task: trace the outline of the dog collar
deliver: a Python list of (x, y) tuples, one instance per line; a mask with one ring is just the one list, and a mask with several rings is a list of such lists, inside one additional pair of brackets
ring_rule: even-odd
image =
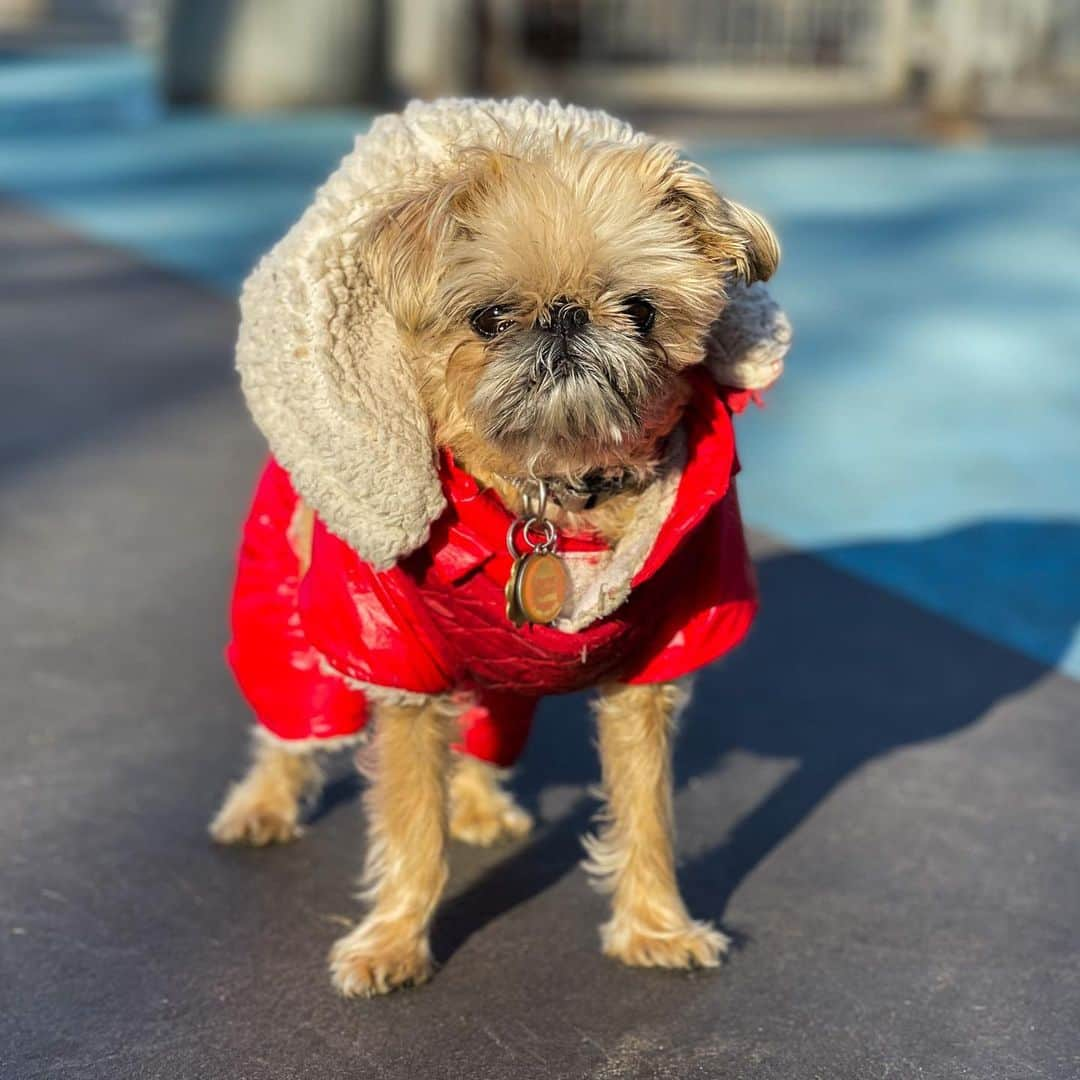
[(574, 481), (557, 478), (548, 479), (547, 484), (551, 499), (563, 509), (572, 512), (590, 511), (607, 499), (637, 486), (631, 470), (621, 470), (613, 473), (606, 470), (595, 470)]
[(562, 509), (572, 513), (591, 510), (612, 496), (640, 487), (632, 469), (596, 469), (575, 480), (564, 477), (506, 477), (502, 478), (520, 491), (527, 492), (535, 488), (538, 481), (542, 481), (548, 498)]

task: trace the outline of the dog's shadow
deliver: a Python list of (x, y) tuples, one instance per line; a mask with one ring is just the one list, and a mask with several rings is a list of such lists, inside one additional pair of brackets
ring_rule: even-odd
[[(748, 642), (725, 661), (701, 673), (675, 750), (677, 788), (712, 773), (733, 750), (795, 763), (794, 768), (710, 848), (679, 866), (682, 888), (693, 913), (721, 922), (732, 891), (839, 785), (866, 762), (897, 747), (944, 737), (980, 719), (999, 699), (1022, 690), (1046, 674), (1047, 667), (809, 555), (779, 553), (758, 562), (763, 611)], [(583, 790), (599, 778), (584, 695), (545, 701), (514, 786), (519, 798), (534, 811), (548, 785), (576, 785), (582, 792), (556, 820), (544, 821), (530, 840), (518, 844), (441, 907), (434, 932), (435, 955), (444, 960), (482, 926), (557, 883), (582, 858), (580, 840), (597, 805)], [(988, 523), (973, 530), (1026, 529), (1046, 529), (1039, 523)], [(353, 796), (356, 785), (346, 780), (329, 800)], [(1080, 542), (1080, 528), (1070, 525), (1072, 542)], [(955, 543), (956, 533), (930, 542)]]

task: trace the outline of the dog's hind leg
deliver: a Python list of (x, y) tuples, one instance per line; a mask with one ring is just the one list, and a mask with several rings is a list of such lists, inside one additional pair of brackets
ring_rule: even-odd
[(456, 754), (449, 787), (449, 832), (453, 838), (469, 844), (488, 846), (502, 839), (520, 838), (531, 830), (533, 823), (531, 815), (516, 803), (513, 797), (500, 783), (501, 770), (468, 754)]
[(603, 952), (631, 965), (682, 968), (715, 966), (730, 943), (709, 923), (691, 919), (680, 895), (675, 874), (671, 752), (678, 711), (686, 699), (686, 692), (675, 684), (631, 686), (614, 684), (604, 687), (596, 708), (606, 806), (601, 814), (599, 835), (586, 838), (586, 869), (612, 897), (612, 917), (601, 929)]
[(450, 721), (459, 710), (434, 697), (417, 704), (382, 704), (378, 707), (372, 744), (358, 763), (371, 780), (364, 799), (368, 817), (368, 848), (364, 878), (372, 908), (362, 923), (335, 943), (330, 954), (331, 977), (336, 988), (347, 996), (370, 996), (427, 980), (432, 968), (427, 929), (447, 879), (446, 848)]
[(256, 733), (253, 737), (253, 761), (246, 775), (230, 788), (220, 809), (210, 825), (210, 834), (217, 842), (225, 844), (248, 844), (258, 846), (289, 841), (300, 835), (299, 818), (302, 798), (317, 791), (322, 782), (322, 772), (312, 750), (294, 750), (283, 747)]

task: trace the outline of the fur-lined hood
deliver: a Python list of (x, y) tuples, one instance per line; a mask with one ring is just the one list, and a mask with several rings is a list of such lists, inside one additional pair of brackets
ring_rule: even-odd
[[(634, 145), (650, 142), (649, 138), (603, 112), (517, 99), (508, 102), (453, 100), (410, 104), (403, 113), (379, 117), (322, 187), (309, 209), (252, 272), (243, 289), (237, 363), (249, 409), (300, 495), (327, 525), (375, 569), (385, 569), (424, 544), (445, 504), (430, 427), (393, 320), (356, 253), (368, 221), (387, 192), (407, 180), (448, 171), (459, 148), (494, 145), (507, 131), (528, 130), (534, 139), (577, 138)], [(790, 324), (763, 285), (732, 285), (728, 305), (709, 334), (705, 360), (720, 385), (761, 390), (779, 377), (790, 341)]]

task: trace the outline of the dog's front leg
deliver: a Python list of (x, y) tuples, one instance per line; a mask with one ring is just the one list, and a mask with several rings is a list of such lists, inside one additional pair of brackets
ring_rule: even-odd
[(603, 687), (596, 709), (606, 807), (601, 816), (599, 835), (588, 837), (586, 869), (612, 897), (612, 917), (601, 929), (604, 953), (632, 965), (680, 968), (716, 966), (729, 943), (711, 924), (690, 918), (680, 895), (675, 875), (672, 791), (672, 743), (678, 713), (687, 693), (675, 684), (633, 686), (613, 684)]
[(378, 707), (373, 741), (360, 764), (371, 781), (365, 796), (369, 835), (365, 882), (372, 908), (362, 923), (335, 944), (329, 957), (334, 986), (348, 996), (370, 996), (427, 980), (431, 971), (428, 926), (446, 881), (446, 777), (449, 757), (448, 724), (452, 715), (443, 699), (431, 698), (417, 705), (383, 704)]

